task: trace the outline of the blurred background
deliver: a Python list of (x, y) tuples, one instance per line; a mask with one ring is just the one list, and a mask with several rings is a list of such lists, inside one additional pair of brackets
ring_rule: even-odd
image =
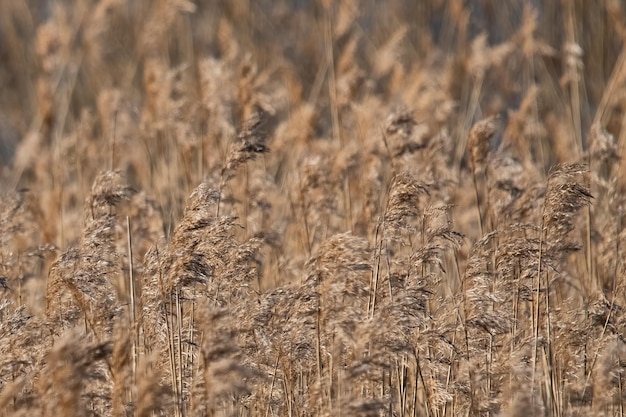
[[(479, 36), (486, 35), (486, 44), (493, 45), (532, 34), (537, 44), (518, 44), (526, 56), (533, 55), (526, 62), (513, 58), (506, 64), (510, 71), (508, 80), (490, 80), (490, 73), (485, 76), (481, 105), (516, 107), (528, 85), (535, 83), (553, 89), (562, 79), (569, 48), (580, 54), (580, 101), (582, 130), (588, 128), (623, 44), (624, 28), (622, 4), (617, 0), (592, 2), (583, 0), (515, 1), (476, 0), (378, 1), (370, 0), (341, 2), (296, 0), (258, 1), (207, 1), (167, 0), (126, 2), (119, 0), (87, 1), (51, 1), (21, 0), (0, 3), (0, 151), (4, 189), (17, 147), (29, 130), (37, 130), (40, 124), (54, 124), (56, 133), (70, 129), (83, 108), (96, 108), (100, 92), (108, 88), (119, 88), (141, 101), (143, 65), (153, 56), (167, 60), (170, 66), (185, 64), (191, 67), (200, 59), (246, 52), (261, 69), (277, 64), (277, 58), (290, 68), (290, 77), (295, 77), (303, 96), (310, 96), (319, 83), (320, 67), (326, 60), (324, 27), (327, 15), (332, 13), (334, 30), (343, 33), (333, 39), (335, 53), (358, 35), (359, 39), (354, 58), (367, 63), (367, 57), (379, 51), (389, 42), (395, 42), (393, 58), (408, 68), (453, 56), (460, 64), (454, 80), (458, 88), (451, 89), (460, 105), (469, 100), (472, 73), (462, 61), (470, 54), (472, 42)], [(497, 87), (498, 104), (491, 103), (495, 95), (488, 89)], [(47, 92), (42, 85), (47, 77), (52, 84)]]

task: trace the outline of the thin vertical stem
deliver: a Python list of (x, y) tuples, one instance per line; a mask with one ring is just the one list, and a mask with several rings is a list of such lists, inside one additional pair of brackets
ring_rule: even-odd
[(133, 387), (135, 382), (137, 363), (137, 357), (138, 337), (136, 315), (135, 286), (134, 288), (134, 265), (132, 247), (132, 237), (131, 230), (130, 219), (127, 215), (126, 219), (127, 233), (127, 243), (129, 262), (129, 288), (130, 308), (131, 326), (133, 333), (133, 339), (131, 357), (132, 355), (132, 371)]

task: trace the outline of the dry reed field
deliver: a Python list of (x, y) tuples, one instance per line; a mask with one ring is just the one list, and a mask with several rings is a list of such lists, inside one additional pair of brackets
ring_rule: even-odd
[(626, 166), (626, 4), (618, 0), (505, 1), (487, 0), (237, 0), (2, 0), (0, 10), (0, 417), (35, 416), (260, 416), (398, 416), (623, 416), (626, 412)]

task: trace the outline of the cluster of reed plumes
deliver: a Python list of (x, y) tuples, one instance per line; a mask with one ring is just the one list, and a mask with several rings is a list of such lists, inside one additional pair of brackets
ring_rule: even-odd
[(0, 416), (528, 416), (624, 416), (626, 393), (626, 230), (626, 170), (622, 164), (626, 132), (626, 8), (618, 1), (521, 2), (467, 1), (295, 1), (83, 0), (51, 2), (0, 1), (0, 188)]

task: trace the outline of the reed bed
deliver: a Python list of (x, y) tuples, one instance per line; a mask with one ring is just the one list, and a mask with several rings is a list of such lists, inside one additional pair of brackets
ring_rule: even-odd
[(0, 416), (430, 416), (623, 416), (626, 399), (626, 297), (625, 272), (626, 172), (623, 163), (626, 133), (626, 7), (618, 1), (341, 1), (273, 1), (107, 0), (41, 1), (0, 1), (0, 353)]

